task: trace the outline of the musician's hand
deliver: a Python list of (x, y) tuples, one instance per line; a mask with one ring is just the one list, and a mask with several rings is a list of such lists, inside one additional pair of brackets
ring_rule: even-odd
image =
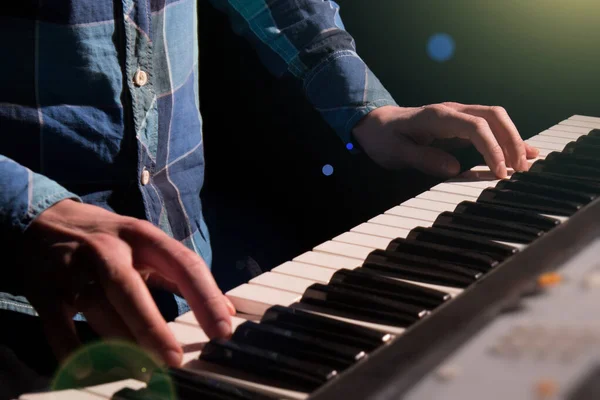
[(455, 138), (461, 141), (469, 140), (483, 156), (488, 166), (500, 179), (507, 176), (507, 166), (521, 172), (529, 168), (527, 158), (535, 158), (538, 154), (538, 150), (523, 142), (515, 126), (503, 108), (477, 105), (465, 105), (457, 103), (443, 103), (416, 108), (407, 108), (392, 106), (385, 106), (374, 110), (362, 119), (353, 130), (354, 136), (369, 157), (384, 168), (394, 169), (412, 167), (431, 175), (446, 177), (455, 175), (461, 171), (457, 159), (437, 146)]
[(27, 268), (28, 297), (40, 315), (48, 339), (57, 357), (61, 361), (80, 345), (72, 319), (76, 311), (82, 311), (91, 326), (101, 337), (131, 340), (160, 357), (170, 366), (180, 366), (182, 350), (153, 301), (145, 281), (151, 274), (159, 281), (178, 289), (188, 301), (201, 325), (210, 337), (228, 337), (231, 333), (231, 315), (235, 314), (235, 309), (218, 288), (208, 268), (198, 255), (148, 222), (115, 214), (98, 207), (64, 199), (41, 213), (26, 231), (31, 253), (36, 255), (35, 259), (23, 260), (31, 266)]

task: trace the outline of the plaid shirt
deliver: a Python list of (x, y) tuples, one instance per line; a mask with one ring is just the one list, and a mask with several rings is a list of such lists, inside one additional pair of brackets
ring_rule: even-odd
[[(199, 112), (197, 22), (196, 0), (21, 0), (0, 6), (0, 133), (0, 227), (23, 232), (37, 215), (58, 201), (70, 198), (148, 220), (202, 256), (210, 266), (211, 256), (208, 231), (203, 219), (199, 194), (203, 184), (204, 166), (202, 120)], [(297, 78), (309, 100), (345, 143), (351, 140), (351, 129), (361, 117), (380, 106), (396, 103), (356, 53), (353, 39), (344, 29), (336, 2), (320, 0), (212, 0), (214, 6), (228, 14), (233, 29), (253, 44), (267, 68), (276, 76), (290, 74)]]

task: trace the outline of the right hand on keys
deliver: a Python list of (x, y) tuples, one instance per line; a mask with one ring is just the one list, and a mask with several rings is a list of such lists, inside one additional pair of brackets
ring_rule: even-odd
[(31, 252), (36, 255), (35, 260), (25, 260), (28, 298), (39, 313), (48, 340), (57, 358), (62, 361), (80, 345), (72, 319), (76, 312), (82, 312), (93, 329), (102, 337), (131, 340), (162, 358), (169, 366), (179, 366), (182, 358), (182, 350), (159, 311), (144, 281), (153, 276), (177, 289), (189, 303), (201, 326), (210, 337), (228, 337), (231, 333), (231, 315), (235, 315), (235, 308), (221, 292), (201, 257), (147, 221), (121, 216), (98, 207), (64, 199), (41, 213), (26, 231), (27, 243), (33, 245)]

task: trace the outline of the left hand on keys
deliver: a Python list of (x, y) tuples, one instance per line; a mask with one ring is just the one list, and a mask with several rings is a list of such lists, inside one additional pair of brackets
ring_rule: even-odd
[(483, 156), (486, 163), (498, 178), (506, 178), (508, 166), (516, 171), (526, 171), (529, 167), (527, 160), (536, 157), (539, 151), (522, 140), (517, 129), (504, 108), (496, 106), (469, 105), (447, 102), (420, 107), (409, 107), (385, 106), (374, 110), (362, 119), (353, 130), (354, 136), (369, 157), (382, 167), (389, 169), (396, 169), (411, 167), (431, 175), (445, 177), (454, 176), (460, 172), (460, 164), (456, 158), (437, 146), (450, 139), (469, 140)]

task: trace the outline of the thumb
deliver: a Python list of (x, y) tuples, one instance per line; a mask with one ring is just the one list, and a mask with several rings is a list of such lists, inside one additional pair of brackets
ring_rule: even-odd
[(418, 145), (413, 145), (410, 149), (406, 149), (406, 156), (405, 161), (407, 166), (414, 168), (426, 174), (438, 177), (445, 178), (451, 177), (457, 175), (460, 171), (460, 163), (455, 157), (443, 150), (434, 147)]

